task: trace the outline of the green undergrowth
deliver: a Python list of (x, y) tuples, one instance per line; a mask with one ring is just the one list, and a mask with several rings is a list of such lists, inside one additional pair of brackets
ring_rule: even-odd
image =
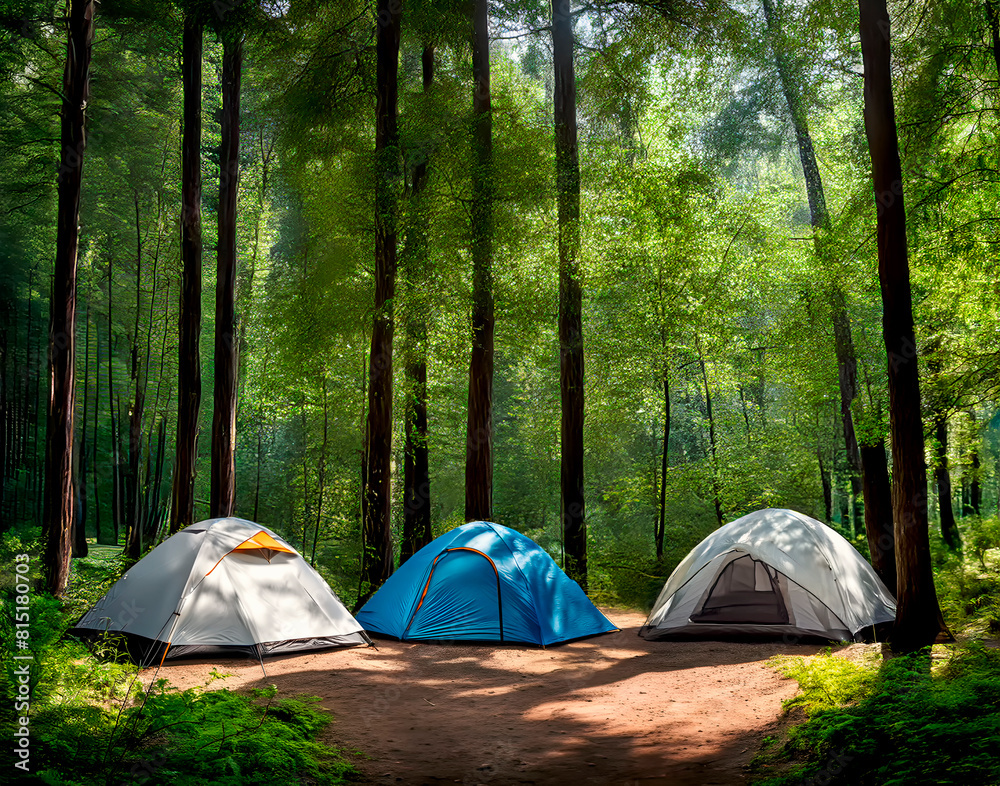
[(841, 784), (855, 786), (914, 786), (920, 784), (1000, 784), (1000, 651), (977, 644), (935, 648), (933, 660), (928, 651), (885, 661), (872, 654), (855, 663), (828, 653), (812, 658), (776, 658), (772, 663), (781, 673), (800, 682), (800, 693), (784, 705), (790, 714), (805, 720), (790, 728), (785, 739), (769, 738), (751, 764), (752, 782), (761, 786), (790, 786), (794, 784)]
[(203, 783), (237, 786), (241, 784), (340, 784), (350, 779), (354, 770), (336, 750), (316, 741), (331, 718), (316, 706), (318, 699), (305, 697), (278, 699), (274, 686), (245, 693), (228, 690), (171, 690), (162, 680), (127, 706), (84, 702), (48, 703), (32, 717), (34, 775), (27, 782), (64, 786), (83, 784), (154, 783), (169, 786), (192, 786)]
[[(83, 610), (91, 605), (121, 573), (120, 557), (111, 553), (96, 560), (75, 560), (66, 599), (33, 593), (30, 604), (30, 708), (26, 714), (12, 702), (0, 702), (0, 725), (12, 733), (20, 727), (20, 716), (29, 718), (30, 740), (29, 772), (19, 772), (18, 782), (62, 786), (110, 786), (123, 783), (186, 786), (197, 784), (340, 784), (354, 779), (355, 770), (339, 751), (319, 741), (331, 719), (314, 697), (279, 695), (275, 687), (249, 691), (219, 689), (215, 681), (225, 677), (214, 671), (208, 685), (180, 691), (159, 680), (152, 685), (110, 640), (87, 646), (64, 635)], [(0, 689), (5, 696), (14, 696), (23, 662), (12, 657), (17, 651), (13, 613), (14, 585), (8, 576), (0, 580), (4, 603), (0, 626), (3, 649)], [(32, 544), (8, 533), (0, 544), (0, 556), (10, 563), (14, 554), (28, 552)]]

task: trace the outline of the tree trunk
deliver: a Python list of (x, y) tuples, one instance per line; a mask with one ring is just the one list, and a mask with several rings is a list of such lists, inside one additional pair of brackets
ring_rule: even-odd
[(948, 460), (948, 441), (947, 418), (943, 412), (936, 412), (934, 419), (936, 442), (936, 461), (935, 478), (938, 497), (941, 532), (944, 543), (952, 551), (959, 551), (961, 547), (961, 542), (952, 504), (952, 486), (950, 470)]
[(985, 4), (985, 8), (991, 33), (992, 52), (997, 73), (1000, 77), (1000, 6), (991, 0), (986, 0)]
[(59, 171), (58, 194), (57, 241), (51, 294), (48, 365), (50, 385), (47, 413), (44, 501), (42, 523), (45, 546), (43, 590), (59, 597), (64, 592), (69, 578), (74, 495), (73, 484), (75, 318), (79, 216), (84, 151), (86, 147), (85, 114), (88, 99), (94, 7), (94, 0), (73, 0), (69, 14), (68, 42), (62, 92), (61, 141), (62, 158)]
[(656, 557), (658, 561), (662, 560), (664, 547), (665, 522), (666, 514), (666, 476), (669, 464), (669, 453), (670, 419), (671, 415), (670, 404), (669, 375), (668, 366), (664, 362), (663, 375), (663, 389), (664, 411), (663, 436), (661, 455), (661, 462), (658, 518), (655, 535)]
[(378, 22), (376, 38), (376, 136), (375, 295), (375, 306), (369, 363), (368, 407), (364, 440), (365, 461), (362, 494), (362, 535), (363, 547), (361, 580), (371, 591), (378, 588), (391, 574), (393, 566), (393, 549), (390, 518), (392, 411), (392, 382), (393, 302), (397, 261), (396, 252), (397, 196), (395, 189), (400, 167), (397, 124), (398, 72), (401, 8), (395, 0), (377, 0)]
[(86, 539), (87, 509), (87, 436), (89, 391), (90, 323), (88, 307), (86, 319), (84, 352), (83, 395), (81, 438), (77, 452), (78, 458), (78, 471), (74, 483), (76, 490), (76, 504), (74, 514), (72, 556), (79, 558), (86, 557), (88, 553), (88, 545)]
[(868, 544), (873, 567), (891, 593), (895, 596), (897, 583), (892, 494), (884, 441), (874, 445), (865, 445), (860, 448), (863, 469), (865, 514), (864, 518)]
[(492, 130), (488, 17), (488, 0), (474, 0), (472, 53), (474, 86), (473, 101), (475, 162), (472, 177), (472, 235), (471, 252), (473, 264), (472, 345), (469, 378), (465, 488), (466, 494), (465, 521), (492, 520), (493, 431), (492, 412), (494, 357), (494, 311), (492, 266), (493, 200)]
[(706, 404), (706, 412), (709, 428), (709, 440), (712, 468), (712, 479), (714, 507), (717, 518), (717, 524), (720, 528), (723, 523), (723, 514), (720, 495), (720, 485), (718, 473), (718, 461), (714, 417), (710, 392), (707, 376), (707, 370), (699, 338), (696, 334), (695, 343), (704, 389)]
[(920, 395), (906, 239), (906, 220), (891, 80), (890, 25), (885, 0), (859, 0), (860, 26), (864, 71), (865, 123), (872, 163), (873, 183), (877, 204), (877, 239), (880, 282), (883, 306), (883, 336), (887, 352), (891, 444), (893, 463), (893, 500), (897, 570), (897, 617), (889, 640), (894, 651), (911, 652), (931, 644), (944, 627), (935, 591), (928, 536), (926, 473)]
[(323, 435), (317, 473), (317, 504), (311, 553), (310, 558), (310, 564), (314, 566), (324, 502), (326, 458), (328, 446), (329, 424), (329, 411), (327, 393), (327, 382), (325, 372), (322, 381), (323, 419)]
[(201, 100), (202, 26), (191, 16), (186, 16), (184, 24), (182, 62), (182, 75), (184, 99), (184, 116), (182, 146), (182, 206), (181, 225), (182, 233), (181, 254), (183, 267), (179, 322), (178, 404), (175, 462), (172, 484), (170, 532), (174, 533), (194, 522), (194, 482), (197, 454), (198, 420), (201, 396), (200, 354), (202, 249), (201, 222)]
[(218, 229), (214, 383), (214, 407), (212, 431), (210, 517), (227, 517), (233, 514), (235, 498), (235, 467), (234, 463), (238, 350), (235, 319), (236, 233), (239, 169), (240, 91), (243, 50), (242, 40), (225, 37), (223, 54), (219, 216)]
[(558, 214), (560, 378), (561, 400), (561, 478), (562, 518), (566, 573), (587, 590), (587, 534), (584, 491), (584, 361), (582, 327), (582, 296), (579, 265), (580, 230), (579, 223), (580, 179), (577, 140), (576, 89), (574, 62), (574, 39), (569, 0), (552, 0), (552, 33), (554, 76), (554, 112)]
[(121, 472), (120, 461), (121, 457), (119, 427), (120, 421), (116, 411), (113, 378), (113, 310), (112, 306), (113, 280), (111, 264), (109, 262), (108, 315), (108, 406), (111, 440), (112, 484), (111, 514), (114, 534), (114, 545), (119, 545), (120, 529), (122, 518), (121, 489)]
[[(98, 431), (100, 394), (101, 390), (100, 382), (101, 378), (100, 359), (100, 323), (98, 318), (94, 320), (95, 333), (95, 372), (94, 431), (92, 445), (93, 484), (94, 504), (95, 538), (97, 545), (102, 543), (100, 498), (99, 491), (99, 476), (97, 460)], [(84, 474), (84, 483), (86, 479)]]
[(139, 198), (137, 190), (134, 196), (136, 237), (135, 316), (131, 347), (131, 367), (130, 380), (134, 393), (134, 399), (129, 411), (128, 471), (125, 478), (126, 518), (126, 554), (133, 559), (138, 559), (143, 551), (140, 482), (142, 443), (142, 428), (145, 400), (145, 387), (142, 377), (139, 343), (142, 285), (142, 256), (143, 252), (141, 234)]
[[(421, 291), (427, 285), (428, 259), (428, 214), (422, 198), (428, 175), (428, 161), (423, 156), (414, 167), (411, 194), (414, 205), (414, 224), (406, 239), (405, 253), (412, 293), (410, 311), (407, 321), (407, 360), (406, 367), (407, 389), (405, 413), (404, 480), (404, 515), (400, 565), (432, 539), (427, 431), (427, 307)], [(433, 87), (435, 47), (426, 44), (422, 53), (423, 89), (425, 93)]]
[(817, 448), (816, 452), (823, 493), (825, 518), (825, 522), (829, 524), (832, 523), (832, 485), (829, 474), (824, 461), (821, 449)]

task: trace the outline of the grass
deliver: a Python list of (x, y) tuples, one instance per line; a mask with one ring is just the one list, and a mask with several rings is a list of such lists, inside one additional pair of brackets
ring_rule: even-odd
[(1000, 632), (1000, 530), (995, 520), (966, 522), (964, 555), (948, 553), (939, 543), (934, 544), (937, 589), (942, 610), (959, 641), (911, 655), (885, 660), (872, 649), (855, 662), (830, 652), (810, 658), (775, 658), (770, 664), (785, 676), (797, 680), (801, 691), (784, 705), (792, 724), (784, 736), (767, 738), (750, 766), (752, 782), (761, 786), (789, 786), (793, 784), (840, 784), (854, 786), (917, 786), (921, 784), (954, 784), (958, 786), (994, 786), (1000, 783), (1000, 649), (988, 638)]

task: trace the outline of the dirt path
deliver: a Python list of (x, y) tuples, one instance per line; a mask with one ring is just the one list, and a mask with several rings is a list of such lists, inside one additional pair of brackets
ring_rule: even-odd
[(223, 683), (229, 688), (275, 683), (281, 692), (317, 695), (336, 719), (325, 734), (330, 745), (368, 755), (353, 758), (369, 784), (535, 784), (581, 786), (588, 784), (668, 784), (682, 786), (744, 783), (743, 769), (764, 735), (776, 728), (782, 700), (794, 695), (796, 684), (779, 676), (763, 662), (776, 653), (807, 655), (819, 651), (819, 646), (706, 642), (647, 642), (635, 635), (644, 618), (635, 612), (606, 610), (621, 632), (547, 649), (377, 642), (379, 648), (307, 653), (268, 661), (266, 682), (259, 666), (248, 661), (188, 662), (164, 667), (159, 674), (181, 689), (205, 683), (213, 666), (233, 675)]

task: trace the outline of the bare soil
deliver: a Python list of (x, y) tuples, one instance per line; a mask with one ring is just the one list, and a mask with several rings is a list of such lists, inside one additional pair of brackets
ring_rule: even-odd
[(363, 774), (363, 784), (517, 784), (556, 785), (613, 784), (691, 786), (745, 783), (744, 768), (764, 737), (781, 726), (781, 702), (795, 694), (797, 684), (779, 675), (764, 662), (774, 654), (813, 655), (821, 649), (818, 645), (718, 642), (648, 642), (636, 636), (644, 616), (634, 611), (604, 610), (622, 631), (547, 649), (508, 646), (420, 644), (378, 640), (377, 648), (313, 652), (266, 660), (267, 678), (253, 660), (185, 661), (163, 667), (159, 674), (181, 689), (208, 683), (212, 668), (232, 675), (211, 687), (241, 688), (275, 684), (282, 693), (316, 695), (335, 719), (325, 733), (325, 741), (343, 750)]

